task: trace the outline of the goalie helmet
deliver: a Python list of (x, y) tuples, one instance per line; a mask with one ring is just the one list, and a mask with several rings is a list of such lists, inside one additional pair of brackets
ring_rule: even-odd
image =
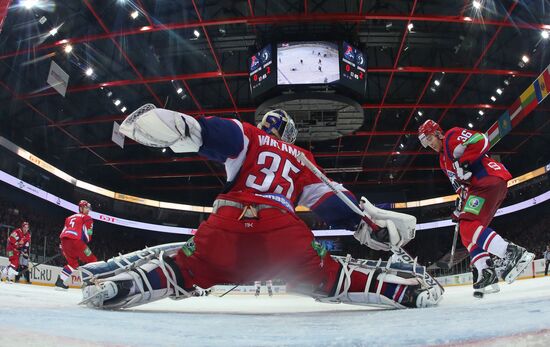
[(438, 131), (441, 133), (443, 132), (440, 126), (434, 121), (430, 119), (428, 119), (419, 127), (418, 132), (418, 136), (421, 143), (424, 148), (427, 148), (429, 144), (427, 137), (430, 135), (435, 135)]
[(80, 202), (78, 204), (79, 208), (79, 212), (82, 213), (83, 208), (86, 207), (90, 209), (91, 209), (91, 204), (85, 200), (80, 200)]
[(290, 116), (287, 112), (281, 109), (277, 109), (266, 112), (261, 121), (257, 127), (272, 135), (288, 143), (294, 143), (296, 139), (298, 132), (294, 122)]

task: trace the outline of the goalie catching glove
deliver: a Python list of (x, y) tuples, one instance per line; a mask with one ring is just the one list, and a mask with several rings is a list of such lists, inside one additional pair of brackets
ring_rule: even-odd
[(415, 237), (416, 219), (414, 216), (380, 209), (371, 204), (365, 197), (361, 197), (360, 206), (367, 217), (371, 219), (374, 223), (380, 227), (380, 231), (374, 231), (363, 219), (354, 234), (354, 237), (361, 243), (375, 250), (390, 251), (392, 247), (402, 247)]
[(126, 118), (121, 125), (119, 131), (126, 136), (145, 146), (154, 147), (169, 147), (176, 153), (181, 153), (198, 152), (202, 144), (201, 127), (198, 121), (192, 117), (184, 114), (156, 107), (151, 104), (146, 104), (135, 111)]

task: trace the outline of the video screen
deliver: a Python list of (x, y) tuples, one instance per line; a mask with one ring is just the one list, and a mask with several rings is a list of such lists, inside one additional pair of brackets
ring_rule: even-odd
[(309, 84), (317, 84), (330, 83), (339, 80), (340, 76), (338, 49), (338, 45), (334, 43), (318, 41), (320, 42), (301, 42), (279, 43), (277, 46), (277, 64), (278, 62), (277, 81), (278, 85)]
[(273, 69), (272, 49), (271, 45), (267, 45), (261, 50), (249, 58), (249, 79), (252, 97), (257, 96), (275, 86)]

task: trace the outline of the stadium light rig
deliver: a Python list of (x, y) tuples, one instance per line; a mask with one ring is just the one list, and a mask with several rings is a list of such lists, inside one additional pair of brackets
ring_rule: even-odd
[(470, 129), (472, 129), (474, 125), (472, 125), (474, 124), (470, 122), (467, 124)]
[(135, 20), (139, 15), (139, 13), (136, 9), (136, 11), (134, 11), (130, 14), (131, 18)]
[(523, 55), (521, 59), (523, 63), (528, 63), (529, 61), (529, 57), (527, 55)]
[(114, 102), (115, 107), (116, 106), (119, 106), (121, 103), (122, 102), (118, 99), (117, 98)]
[(503, 91), (501, 88), (497, 88), (496, 91), (497, 94), (502, 95)]
[(52, 28), (49, 32), (50, 36), (54, 36), (58, 33), (58, 29), (59, 28), (56, 27)]
[(481, 117), (482, 116), (484, 115), (484, 111), (483, 110), (479, 110), (478, 113)]
[(87, 68), (85, 72), (86, 76), (88, 76), (88, 77), (93, 75), (94, 71), (90, 66), (89, 68)]
[(199, 38), (200, 37), (200, 33), (199, 31), (195, 29), (193, 32), (193, 33), (195, 37), (195, 38)]
[(37, 6), (39, 2), (38, 0), (23, 0), (22, 2), (21, 0), (21, 5), (25, 7), (28, 11), (29, 10)]
[(407, 27), (409, 32), (412, 32), (414, 27), (414, 24), (413, 23), (409, 23)]
[(496, 97), (495, 96), (491, 96), (491, 99), (494, 103), (496, 101)]
[(124, 105), (121, 109), (121, 111), (122, 113), (126, 112), (127, 109)]
[(70, 54), (72, 52), (73, 48), (73, 46), (69, 44), (68, 44), (64, 46), (64, 52), (68, 54)]
[(541, 37), (544, 39), (548, 39), (550, 36), (549, 32), (545, 30), (541, 31)]
[(180, 87), (181, 88), (178, 88), (176, 92), (178, 93), (176, 94), (181, 94), (183, 91), (184, 90)]
[(474, 0), (472, 3), (473, 7), (477, 10), (481, 9), (482, 5), (480, 1), (476, 0)]

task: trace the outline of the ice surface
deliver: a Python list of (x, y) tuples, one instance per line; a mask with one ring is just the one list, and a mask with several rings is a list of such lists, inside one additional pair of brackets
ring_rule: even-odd
[[(339, 67), (338, 50), (327, 47), (294, 46), (278, 53), (278, 84), (300, 84), (323, 83), (329, 83), (339, 79)], [(320, 65), (323, 71), (317, 70)], [(323, 54), (329, 54), (325, 58)], [(301, 64), (300, 60), (304, 61)], [(318, 63), (321, 59), (321, 64)]]
[(264, 296), (228, 295), (222, 298), (216, 297), (191, 298), (179, 301), (165, 300), (140, 307), (132, 311), (114, 312), (93, 310), (75, 305), (81, 298), (80, 290), (58, 291), (52, 288), (19, 284), (0, 284), (0, 319), (2, 323), (0, 346), (274, 346), (378, 346), (444, 344), (491, 345), (495, 346), (522, 345), (546, 346), (550, 344), (550, 277), (518, 281), (511, 285), (501, 284), (501, 293), (486, 296), (483, 300), (473, 298), (470, 286), (448, 287), (444, 299), (439, 307), (429, 309), (385, 310), (338, 304), (323, 304), (304, 297), (282, 295), (271, 298)]

